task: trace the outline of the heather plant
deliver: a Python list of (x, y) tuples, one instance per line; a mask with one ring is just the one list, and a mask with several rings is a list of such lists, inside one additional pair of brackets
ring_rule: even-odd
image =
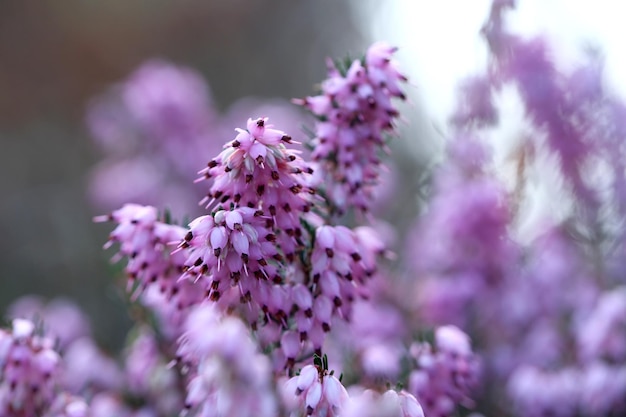
[[(113, 203), (109, 179), (118, 163), (127, 166), (128, 201), (94, 221), (114, 223), (104, 248), (115, 248), (114, 262), (120, 262), (135, 325), (119, 358), (102, 351), (92, 338), (88, 319), (69, 301), (25, 297), (9, 307), (10, 326), (0, 332), (0, 411), (9, 417), (338, 416), (433, 417), (494, 415), (517, 416), (621, 416), (626, 410), (626, 283), (623, 276), (624, 230), (623, 103), (604, 88), (597, 56), (567, 73), (554, 64), (548, 39), (525, 39), (507, 30), (506, 15), (513, 2), (496, 0), (482, 32), (491, 52), (487, 72), (462, 81), (446, 141), (444, 162), (434, 169), (427, 204), (397, 254), (391, 252), (389, 229), (375, 217), (388, 201), (380, 201), (388, 140), (397, 133), (407, 80), (394, 56), (396, 48), (379, 41), (358, 58), (327, 62), (328, 77), (311, 96), (292, 100), (313, 118), (305, 132), (258, 112), (259, 105), (241, 105), (224, 117), (213, 110), (208, 90), (198, 73), (152, 60), (90, 107), (88, 119), (95, 136), (109, 156), (93, 184), (100, 203)], [(497, 100), (512, 90), (523, 106), (526, 123), (515, 146), (513, 175), (499, 168), (495, 150), (505, 138), (499, 128), (505, 121)], [(559, 214), (541, 209), (540, 178), (548, 172), (559, 179), (550, 191), (559, 196)]]
[[(624, 177), (621, 154), (623, 137), (620, 100), (603, 86), (600, 59), (594, 55), (570, 72), (559, 69), (553, 60), (549, 42), (545, 38), (526, 39), (507, 31), (506, 12), (513, 2), (495, 1), (483, 32), (491, 53), (487, 74), (471, 77), (462, 87), (461, 101), (452, 119), (455, 131), (448, 143), (448, 166), (442, 166), (435, 175), (431, 209), (417, 224), (408, 247), (424, 256), (416, 256), (411, 269), (425, 278), (416, 282), (418, 297), (417, 317), (433, 325), (454, 323), (470, 333), (483, 362), (483, 411), (530, 416), (564, 416), (621, 415), (626, 408), (625, 363), (608, 351), (620, 351), (624, 343), (623, 324), (615, 326), (616, 320), (623, 323), (623, 267), (617, 266), (623, 243), (621, 188)], [(523, 107), (526, 125), (517, 145), (514, 175), (510, 179), (498, 174), (491, 149), (498, 145), (497, 127), (502, 118), (494, 102), (506, 91), (514, 91)], [(559, 186), (546, 191), (559, 197), (559, 203), (550, 202), (554, 211), (540, 211), (539, 219), (528, 227), (530, 212), (543, 202), (536, 183), (546, 174), (558, 177)]]

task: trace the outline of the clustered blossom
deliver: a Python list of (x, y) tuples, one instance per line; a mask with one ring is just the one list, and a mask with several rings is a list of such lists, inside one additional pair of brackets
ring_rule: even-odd
[(348, 399), (348, 394), (345, 388), (333, 373), (328, 371), (325, 366), (321, 366), (317, 365), (306, 365), (301, 369), (299, 374), (288, 380), (283, 388), (283, 394), (286, 404), (292, 411), (291, 416), (326, 416), (330, 417), (342, 415), (341, 412), (342, 407)]
[(134, 204), (127, 204), (109, 215), (96, 217), (95, 221), (113, 221), (118, 225), (111, 233), (105, 247), (109, 247), (115, 243), (119, 243), (120, 247), (115, 259), (129, 258), (125, 270), (128, 277), (128, 290), (132, 291), (135, 298), (148, 289), (157, 289), (162, 296), (160, 300), (154, 296), (146, 298), (146, 303), (153, 306), (161, 319), (165, 321), (164, 327), (179, 325), (188, 307), (197, 303), (201, 298), (201, 293), (187, 281), (179, 279), (183, 272), (186, 258), (184, 252), (171, 254), (175, 247), (170, 245), (180, 242), (188, 231), (182, 227), (160, 221), (157, 209), (153, 207)]
[(515, 369), (508, 381), (507, 390), (519, 412), (529, 416), (541, 416), (550, 413), (561, 416), (571, 416), (580, 413), (584, 415), (618, 415), (626, 409), (626, 367), (624, 361), (626, 328), (625, 324), (626, 310), (626, 300), (623, 286), (609, 291), (605, 291), (597, 298), (594, 306), (584, 310), (578, 323), (577, 332), (572, 335), (576, 341), (574, 351), (578, 361), (557, 367), (545, 365), (546, 359), (551, 360), (550, 365), (559, 359), (558, 350), (563, 350), (567, 347), (559, 336), (553, 337), (557, 352), (550, 352), (553, 357), (543, 354), (544, 362), (529, 361)]
[[(95, 220), (117, 222), (106, 245), (119, 244), (118, 258), (127, 258), (128, 290), (161, 318), (165, 339), (143, 329), (126, 352), (125, 387), (99, 387), (91, 405), (95, 417), (112, 413), (127, 416), (173, 412), (184, 396), (185, 412), (200, 416), (275, 415), (279, 405), (274, 395), (276, 378), (283, 373), (291, 377), (280, 390), (285, 407), (294, 415), (337, 416), (349, 399), (348, 391), (329, 368), (324, 354), (326, 336), (338, 321), (364, 320), (363, 315), (353, 316), (353, 303), (371, 297), (370, 281), (380, 280), (378, 258), (387, 253), (384, 241), (372, 227), (362, 226), (353, 229), (331, 223), (335, 214), (343, 212), (349, 204), (367, 212), (379, 177), (379, 151), (384, 148), (385, 135), (392, 132), (398, 113), (391, 103), (393, 98), (405, 99), (399, 85), (406, 80), (391, 57), (396, 50), (382, 43), (370, 47), (363, 61), (354, 61), (344, 76), (334, 65), (323, 87), (325, 95), (304, 100), (303, 105), (328, 107), (329, 115), (312, 110), (320, 119), (317, 132), (333, 133), (313, 140), (316, 177), (312, 166), (301, 159), (290, 135), (271, 126), (267, 117), (248, 119), (246, 129), (236, 129), (237, 134), (200, 172), (196, 182), (210, 181), (209, 191), (200, 203), (210, 212), (191, 221), (187, 229), (161, 221), (156, 207), (129, 204)], [(382, 416), (422, 417), (424, 412), (414, 396), (405, 391), (388, 390), (380, 397), (372, 391), (351, 402), (352, 412), (371, 402)], [(382, 356), (392, 351), (381, 341), (374, 342), (365, 361), (373, 386), (380, 377), (399, 377), (404, 331), (397, 334), (391, 360)], [(168, 97), (161, 89), (138, 82), (126, 91), (127, 105), (145, 121), (164, 110), (159, 101)], [(158, 115), (151, 132), (157, 136), (171, 126)], [(337, 187), (329, 183), (321, 198), (316, 195), (322, 179), (339, 179)], [(123, 400), (127, 394), (147, 402), (145, 407), (132, 407)], [(468, 386), (461, 396), (454, 397), (455, 403), (466, 402)], [(158, 370), (168, 358), (172, 359), (168, 372)], [(175, 358), (170, 342), (179, 335)], [(305, 364), (312, 354), (317, 357), (313, 365)], [(389, 363), (381, 367), (373, 363), (379, 360)], [(300, 363), (304, 365), (294, 377), (293, 372)], [(174, 109), (184, 109), (184, 98)]]
[[(19, 318), (13, 320), (11, 328), (7, 330), (0, 329), (0, 414), (9, 417), (27, 417), (63, 415), (64, 409), (68, 410), (63, 404), (59, 405), (58, 401), (63, 401), (57, 396), (63, 396), (59, 389), (58, 380), (61, 359), (58, 353), (54, 348), (54, 340), (38, 333), (33, 322)], [(85, 415), (85, 407), (76, 404), (67, 406), (76, 412), (75, 417), (81, 417)]]
[(59, 406), (50, 408), (62, 410), (65, 406), (76, 402), (80, 395), (101, 391), (110, 391), (121, 390), (124, 385), (124, 376), (116, 361), (105, 353), (92, 338), (89, 321), (82, 310), (74, 303), (65, 299), (54, 299), (47, 302), (43, 298), (32, 296), (25, 296), (12, 303), (8, 309), (8, 316), (14, 320), (19, 320), (37, 323), (37, 329), (46, 335), (62, 358), (63, 367), (54, 375), (58, 386), (62, 387), (68, 393), (61, 399), (57, 399), (55, 403)]
[(31, 296), (24, 296), (14, 301), (9, 307), (7, 312), (7, 316), (12, 319), (26, 319), (38, 323), (40, 322), (46, 335), (50, 338), (54, 340), (59, 349), (64, 351), (78, 339), (89, 336), (91, 332), (90, 323), (78, 306), (73, 302), (68, 299), (54, 299), (47, 303), (42, 297)]
[(185, 324), (185, 330), (179, 342), (178, 356), (187, 368), (189, 375), (189, 383), (184, 407), (194, 415), (205, 417), (246, 417), (250, 416), (271, 417), (276, 415), (277, 404), (272, 388), (270, 363), (267, 357), (257, 351), (257, 346), (251, 338), (247, 326), (238, 318), (231, 316), (223, 316), (214, 304), (206, 303), (195, 307), (189, 315)]
[(92, 416), (88, 406), (84, 399), (66, 394), (60, 394), (55, 400), (48, 411), (42, 417), (88, 417)]
[[(569, 73), (557, 67), (549, 44), (544, 38), (526, 39), (507, 31), (503, 11), (513, 3), (509, 1), (494, 1), (492, 12), (483, 31), (492, 55), (488, 74), (475, 76), (462, 86), (463, 97), (453, 120), (455, 126), (448, 150), (448, 165), (437, 172), (431, 206), (415, 230), (412, 250), (424, 256), (412, 264), (420, 277), (416, 290), (422, 302), (417, 308), (419, 317), (435, 324), (455, 323), (471, 334), (482, 360), (486, 390), (478, 400), (479, 410), (507, 409), (511, 415), (540, 416), (621, 415), (626, 408), (626, 367), (624, 321), (626, 296), (623, 291), (624, 207), (624, 103), (603, 87), (601, 63), (595, 56)], [(502, 174), (494, 158), (484, 158), (492, 140), (502, 140), (496, 131), (500, 117), (494, 106), (494, 98), (511, 85), (523, 108), (525, 126), (512, 153), (516, 171), (511, 175)], [(419, 398), (426, 411), (429, 406)]]
[(343, 417), (420, 417), (429, 416), (423, 410), (416, 398), (408, 392), (403, 390), (398, 391), (391, 389), (381, 394), (371, 390), (366, 390), (358, 395), (352, 395), (341, 415)]
[(281, 257), (275, 245), (275, 235), (266, 226), (266, 222), (253, 207), (242, 207), (230, 210), (219, 210), (210, 215), (201, 216), (191, 222), (187, 233), (179, 248), (187, 249), (188, 255), (183, 268), (185, 276), (192, 281), (201, 280), (205, 287), (208, 298), (214, 301), (218, 301), (231, 308), (243, 303), (245, 309), (252, 309), (250, 316), (251, 324), (256, 322), (264, 305), (267, 314), (271, 314), (267, 308), (269, 301), (261, 296), (265, 294), (269, 295), (276, 284), (280, 284), (283, 280), (275, 263)]
[(393, 98), (405, 99), (400, 84), (408, 79), (401, 73), (392, 57), (397, 49), (381, 42), (373, 45), (369, 48), (363, 61), (357, 60), (352, 61), (344, 72), (329, 60), (328, 67), (328, 79), (322, 83), (320, 95), (293, 101), (304, 106), (318, 118), (315, 128), (312, 157), (323, 166), (327, 185), (326, 193), (330, 207), (340, 214), (344, 212), (350, 207), (355, 207), (364, 212), (368, 211), (372, 203), (374, 185), (378, 183), (382, 163), (379, 154), (386, 149), (386, 134), (393, 132), (395, 121), (399, 114), (392, 102)]
[[(351, 310), (351, 303), (360, 295), (359, 291), (363, 289), (367, 279), (375, 273), (375, 266), (361, 255), (375, 253), (362, 245), (356, 232), (343, 226), (324, 226), (319, 227), (316, 231), (315, 242), (311, 257), (311, 273), (319, 295), (315, 296), (315, 305), (328, 306), (319, 308), (314, 318), (320, 322), (325, 332), (330, 330), (331, 318), (330, 313), (333, 305), (340, 310), (342, 316), (349, 317)], [(319, 314), (327, 309), (328, 314)]]
[(285, 147), (292, 142), (292, 137), (268, 124), (268, 118), (259, 118), (254, 120), (248, 118), (247, 129), (237, 129), (238, 134), (235, 139), (225, 144), (224, 149), (216, 158), (209, 161), (207, 168), (199, 172), (203, 176), (198, 180), (213, 179), (210, 190), (201, 203), (207, 203), (207, 207), (212, 207), (216, 203), (228, 207), (231, 203), (238, 207), (247, 207), (259, 210), (261, 215), (266, 216), (267, 227), (275, 231), (277, 243), (289, 261), (293, 261), (297, 249), (303, 245), (303, 233), (300, 219), (303, 213), (307, 213), (312, 207), (311, 195), (315, 193), (307, 178), (314, 171), (298, 155), (298, 151)]
[[(213, 211), (192, 221), (187, 229), (160, 221), (155, 207), (128, 204), (106, 216), (96, 217), (97, 221), (113, 220), (118, 224), (106, 244), (120, 243), (117, 258), (128, 257), (126, 272), (129, 278), (129, 287), (173, 327), (182, 321), (189, 307), (206, 299), (217, 303), (222, 311), (235, 312), (254, 330), (260, 329), (259, 338), (261, 345), (272, 349), (272, 361), (276, 369), (292, 368), (302, 355), (312, 351), (321, 352), (326, 333), (330, 331), (334, 317), (350, 318), (352, 301), (366, 294), (366, 282), (376, 271), (376, 256), (384, 252), (383, 242), (365, 226), (352, 230), (342, 226), (320, 225), (322, 218), (311, 211), (317, 201), (310, 177), (312, 170), (289, 145), (294, 143), (289, 135), (268, 125), (268, 118), (248, 119), (247, 130), (237, 129), (237, 137), (225, 145), (224, 150), (201, 171), (198, 181), (211, 180), (210, 191), (201, 202)], [(179, 241), (177, 249), (168, 245)]]
[[(212, 113), (210, 94), (205, 83), (200, 75), (191, 70), (171, 65), (161, 61), (150, 61), (142, 66), (130, 76), (122, 86), (122, 99), (132, 120), (146, 130), (149, 138), (156, 142), (160, 141), (164, 146), (173, 146), (177, 141), (185, 143), (194, 140), (193, 136), (202, 136), (206, 130), (206, 124), (210, 123), (214, 117)], [(182, 148), (173, 148), (169, 150), (179, 150)]]
[[(210, 191), (202, 202), (213, 209), (212, 213), (193, 220), (179, 248), (188, 253), (183, 276), (204, 286), (206, 295), (227, 310), (238, 309), (253, 329), (257, 330), (259, 319), (264, 328), (259, 336), (263, 345), (278, 345), (282, 348), (274, 353), (275, 367), (293, 367), (301, 353), (311, 348), (319, 352), (335, 315), (348, 319), (352, 301), (362, 293), (366, 278), (375, 273), (375, 255), (382, 250), (374, 239), (358, 237), (368, 235), (365, 230), (354, 231), (342, 226), (314, 226), (320, 223), (320, 216), (311, 212), (315, 204), (315, 190), (309, 177), (313, 170), (287, 146), (293, 142), (290, 136), (268, 124), (268, 118), (248, 119), (247, 130), (237, 129), (237, 137), (225, 145), (223, 151), (202, 170), (200, 180), (212, 180)], [(366, 245), (365, 240), (374, 240)]]
[(126, 390), (135, 397), (144, 399), (158, 415), (172, 416), (178, 413), (183, 408), (184, 392), (182, 388), (184, 380), (178, 373), (176, 368), (169, 365), (171, 358), (166, 355), (170, 353), (162, 346), (167, 341), (158, 339), (153, 330), (145, 325), (138, 328), (125, 352), (124, 359), (124, 373)]
[(492, 293), (500, 288), (517, 257), (516, 248), (508, 234), (508, 227), (512, 216), (505, 188), (496, 180), (484, 173), (483, 164), (489, 160), (487, 148), (477, 139), (469, 136), (460, 136), (449, 144), (450, 165), (437, 174), (434, 185), (435, 191), (428, 210), (416, 227), (410, 247), (422, 256), (415, 256), (411, 259), (414, 269), (427, 276), (428, 280), (422, 280), (418, 295), (422, 316), (430, 323), (437, 325), (450, 324), (465, 325), (471, 317), (468, 313), (468, 304), (477, 299), (490, 298)]
[(462, 405), (468, 408), (473, 408), (473, 402), (470, 396), (473, 389), (477, 386), (479, 374), (478, 359), (471, 349), (469, 337), (455, 326), (443, 326), (436, 329), (434, 347), (427, 343), (416, 344), (411, 347), (411, 353), (417, 366), (409, 377), (409, 392), (413, 393), (424, 409), (426, 416), (450, 416), (454, 414), (457, 405)]

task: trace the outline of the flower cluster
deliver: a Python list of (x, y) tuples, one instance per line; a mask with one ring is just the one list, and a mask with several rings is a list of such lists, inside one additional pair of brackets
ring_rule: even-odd
[(207, 203), (207, 208), (213, 207), (216, 202), (224, 207), (231, 205), (259, 210), (259, 215), (265, 216), (267, 227), (276, 233), (275, 239), (289, 261), (293, 261), (297, 249), (302, 246), (304, 237), (300, 220), (303, 214), (308, 212), (312, 207), (311, 195), (315, 194), (315, 189), (308, 185), (311, 181), (306, 177), (313, 173), (313, 169), (303, 162), (295, 150), (289, 149), (284, 145), (292, 143), (292, 137), (268, 124), (268, 118), (248, 119), (246, 130), (237, 129), (238, 134), (234, 139), (224, 145), (224, 149), (216, 158), (211, 160), (206, 168), (199, 172), (202, 176), (199, 180), (212, 179), (210, 191), (200, 204)]
[[(71, 303), (22, 298), (7, 311), (11, 326), (0, 331), (0, 415), (10, 417), (249, 417), (445, 417), (468, 414), (540, 417), (621, 416), (626, 410), (626, 292), (624, 258), (626, 251), (626, 146), (626, 105), (603, 87), (600, 62), (595, 58), (569, 72), (558, 68), (546, 39), (526, 39), (509, 32), (503, 15), (511, 0), (495, 0), (483, 33), (491, 54), (487, 73), (474, 75), (461, 85), (459, 104), (451, 118), (445, 164), (433, 171), (429, 196), (418, 219), (399, 219), (416, 225), (399, 251), (400, 261), (390, 266), (389, 242), (406, 236), (376, 220), (376, 208), (389, 204), (391, 197), (376, 197), (387, 137), (400, 117), (394, 101), (406, 99), (402, 89), (406, 79), (394, 59), (395, 48), (381, 42), (372, 45), (361, 59), (330, 64), (319, 95), (293, 101), (317, 117), (309, 147), (313, 161), (307, 162), (294, 129), (281, 130), (248, 105), (245, 126), (227, 134), (212, 108), (205, 85), (194, 73), (160, 63), (147, 64), (116, 89), (111, 106), (93, 105), (91, 126), (105, 149), (142, 160), (153, 169), (137, 169), (184, 211), (190, 194), (205, 211), (199, 215), (192, 210), (187, 225), (176, 225), (168, 214), (140, 199), (94, 221), (115, 223), (105, 247), (118, 246), (114, 260), (122, 260), (135, 325), (118, 360), (104, 353), (90, 334), (89, 324)], [(506, 111), (495, 104), (514, 94), (523, 108), (524, 127), (512, 143), (503, 143)], [(237, 111), (225, 118), (230, 127), (244, 120)], [(211, 147), (217, 137), (227, 139), (221, 150)], [(192, 190), (193, 177), (201, 195)]]
[[(154, 60), (146, 63), (108, 93), (91, 104), (88, 113), (88, 125), (96, 142), (108, 157), (93, 170), (91, 182), (92, 200), (107, 210), (132, 200), (144, 204), (167, 203), (169, 208), (176, 210), (192, 210), (196, 195), (179, 186), (191, 180), (193, 171), (189, 171), (190, 162), (198, 160), (198, 153), (210, 152), (218, 146), (211, 127), (217, 119), (208, 88), (200, 75), (192, 70), (176, 66), (163, 61)], [(169, 155), (178, 155), (174, 159)]]
[(416, 344), (411, 347), (411, 352), (417, 365), (416, 369), (409, 375), (409, 392), (413, 393), (420, 402), (425, 411), (425, 416), (452, 416), (459, 404), (471, 409), (473, 405), (470, 396), (478, 382), (479, 370), (477, 358), (471, 349), (469, 337), (455, 326), (443, 326), (436, 329), (434, 347), (427, 343)]
[[(327, 363), (319, 364), (313, 365), (307, 365), (301, 369), (299, 375), (295, 376), (287, 381), (283, 389), (283, 394), (286, 398), (286, 404), (294, 411), (294, 415), (307, 414), (305, 415), (327, 416), (331, 417), (341, 415), (341, 409), (348, 399), (348, 393), (340, 381), (333, 373), (328, 371), (328, 367)], [(297, 410), (305, 411), (298, 413)]]
[[(512, 415), (539, 416), (620, 415), (625, 408), (624, 304), (623, 279), (624, 230), (621, 220), (625, 214), (623, 152), (623, 103), (603, 87), (600, 63), (595, 56), (569, 73), (557, 67), (549, 44), (544, 38), (525, 39), (508, 31), (503, 14), (511, 1), (495, 1), (488, 21), (483, 30), (492, 56), (488, 74), (475, 76), (462, 86), (463, 97), (453, 119), (454, 131), (448, 149), (448, 164), (436, 173), (430, 209), (419, 221), (409, 246), (414, 271), (421, 277), (415, 289), (422, 302), (416, 309), (419, 317), (433, 324), (456, 324), (471, 335), (484, 367), (485, 394), (477, 400), (480, 410), (508, 409)], [(494, 107), (495, 98), (506, 90), (509, 95), (513, 90), (524, 110), (524, 131), (518, 134), (507, 162), (488, 157), (491, 141), (504, 139), (497, 123), (503, 118)], [(493, 143), (493, 148), (511, 147), (511, 144)], [(418, 396), (426, 411), (430, 406)]]
[(250, 416), (271, 417), (275, 415), (277, 407), (271, 384), (271, 368), (268, 358), (257, 351), (257, 346), (250, 337), (247, 327), (243, 322), (235, 317), (224, 317), (214, 304), (206, 303), (195, 307), (187, 318), (184, 332), (179, 343), (178, 356), (188, 369), (189, 379), (185, 408), (192, 411), (193, 415), (222, 417), (223, 416), (246, 417)]
[(54, 341), (38, 332), (33, 322), (25, 319), (16, 318), (12, 322), (11, 330), (0, 330), (0, 414), (9, 417), (62, 416), (83, 417), (87, 415), (87, 405), (81, 400), (72, 398), (63, 393), (58, 380), (61, 369), (61, 358), (59, 354), (54, 348)]
[(187, 232), (185, 228), (160, 221), (157, 209), (153, 207), (134, 204), (128, 204), (108, 215), (95, 217), (96, 222), (109, 221), (117, 222), (117, 227), (112, 231), (105, 247), (109, 247), (115, 243), (119, 243), (120, 247), (115, 259), (127, 258), (128, 262), (124, 268), (128, 278), (128, 290), (133, 292), (134, 298), (150, 289), (152, 293), (148, 293), (144, 298), (145, 303), (151, 306), (164, 322), (163, 327), (172, 327), (180, 324), (188, 307), (202, 300), (202, 294), (187, 281), (179, 279), (184, 270), (186, 257), (184, 253), (171, 253), (175, 247), (169, 246), (180, 242)]
[(413, 269), (429, 277), (420, 288), (419, 295), (423, 317), (433, 324), (441, 325), (448, 324), (465, 325), (471, 317), (467, 313), (469, 303), (478, 298), (489, 298), (491, 292), (498, 290), (517, 257), (516, 248), (508, 234), (508, 227), (511, 217), (507, 194), (503, 186), (484, 172), (482, 166), (489, 159), (487, 150), (477, 139), (467, 136), (462, 136), (449, 143), (450, 166), (440, 172), (435, 180), (435, 194), (432, 198), (429, 209), (417, 225), (412, 237), (411, 248), (422, 255), (411, 258)]
[(123, 365), (126, 389), (127, 393), (136, 398), (141, 398), (147, 403), (151, 405), (154, 412), (160, 415), (174, 415), (182, 409), (184, 402), (184, 391), (181, 386), (185, 382), (174, 367), (168, 365), (171, 358), (167, 355), (172, 353), (163, 348), (164, 341), (159, 339), (152, 329), (145, 325), (135, 329), (131, 334), (132, 339), (125, 351)]
[(42, 417), (87, 417), (91, 415), (89, 408), (82, 398), (65, 394), (61, 394), (55, 399), (50, 408)]
[[(127, 351), (126, 392), (151, 404), (150, 410), (166, 413), (175, 408), (180, 385), (185, 386), (185, 408), (196, 415), (248, 415), (260, 412), (273, 416), (278, 406), (273, 397), (271, 372), (290, 375), (300, 368), (297, 388), (283, 406), (312, 415), (336, 414), (349, 396), (341, 383), (319, 363), (307, 364), (312, 355), (322, 356), (327, 335), (338, 321), (351, 321), (353, 303), (369, 296), (368, 285), (378, 272), (378, 257), (386, 253), (384, 241), (368, 226), (352, 228), (333, 224), (333, 214), (328, 208), (345, 206), (347, 200), (317, 196), (323, 179), (333, 175), (330, 164), (309, 164), (301, 158), (291, 135), (270, 125), (268, 117), (249, 118), (245, 129), (236, 129), (236, 135), (199, 173), (196, 183), (209, 181), (209, 190), (200, 202), (210, 212), (192, 220), (186, 228), (165, 222), (155, 207), (130, 203), (106, 216), (97, 216), (95, 221), (112, 221), (117, 224), (105, 246), (120, 245), (115, 259), (127, 258), (125, 269), (132, 300), (138, 299), (159, 317), (159, 336), (142, 329)], [(377, 151), (384, 145), (383, 133), (391, 131), (398, 111), (390, 104), (393, 97), (405, 98), (398, 85), (405, 80), (392, 60), (393, 48), (378, 43), (367, 52), (363, 66), (356, 60), (345, 79), (334, 69), (335, 104), (349, 107), (337, 110), (337, 116), (352, 119), (341, 127), (341, 136), (352, 135), (354, 140), (369, 143), (362, 153), (358, 143), (342, 147), (342, 169), (350, 170), (348, 183), (364, 211), (378, 177), (378, 168), (370, 172), (366, 162), (378, 161)], [(184, 116), (188, 104), (192, 110), (199, 108), (184, 90), (169, 98), (162, 88), (151, 86), (148, 70), (125, 88), (126, 107), (157, 136), (176, 131), (163, 113), (171, 102), (173, 120), (201, 120), (202, 111)], [(103, 390), (93, 399), (94, 410), (112, 410), (125, 416), (134, 413), (120, 398), (120, 389)], [(169, 356), (174, 377), (157, 369)], [(326, 158), (331, 150), (320, 149), (317, 155)], [(174, 78), (175, 73), (163, 70), (161, 75)], [(178, 336), (176, 354), (170, 347)], [(171, 390), (172, 396), (158, 395)], [(257, 344), (267, 355), (259, 354)]]
[(371, 390), (366, 390), (359, 394), (351, 397), (349, 402), (346, 406), (342, 417), (423, 417), (426, 415), (419, 403), (414, 396), (403, 390), (398, 392), (395, 390), (391, 389), (381, 394)]
[(401, 73), (392, 57), (397, 49), (381, 42), (373, 45), (369, 48), (363, 60), (353, 60), (345, 71), (330, 61), (328, 65), (328, 79), (322, 83), (320, 95), (293, 101), (305, 107), (317, 117), (312, 155), (313, 159), (323, 165), (327, 184), (328, 201), (334, 211), (341, 215), (350, 207), (354, 207), (363, 212), (368, 211), (372, 203), (374, 185), (378, 183), (381, 167), (380, 152), (386, 148), (385, 134), (393, 132), (395, 119), (400, 115), (392, 102), (393, 98), (405, 99), (400, 84), (408, 79)]
[(269, 295), (274, 286), (282, 282), (282, 278), (275, 262), (281, 258), (275, 244), (275, 235), (266, 227), (266, 223), (257, 210), (249, 207), (242, 207), (230, 210), (219, 210), (210, 215), (202, 216), (192, 221), (179, 249), (187, 249), (188, 255), (183, 269), (190, 280), (201, 282), (209, 299), (220, 302), (226, 308), (233, 308), (240, 304), (246, 309), (250, 309), (250, 324), (256, 323), (264, 307), (266, 314), (272, 314), (267, 307), (269, 300), (262, 295)]

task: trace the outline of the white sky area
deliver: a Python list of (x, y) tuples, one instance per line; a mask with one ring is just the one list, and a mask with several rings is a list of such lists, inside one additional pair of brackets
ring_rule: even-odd
[[(486, 45), (478, 33), (488, 16), (491, 0), (370, 0), (368, 14), (372, 39), (384, 40), (400, 48), (397, 58), (413, 85), (413, 94), (435, 130), (446, 133), (447, 121), (454, 107), (458, 82), (467, 76), (484, 72), (487, 55)], [(626, 0), (518, 0), (516, 8), (506, 13), (507, 26), (512, 32), (528, 37), (544, 35), (548, 38), (551, 50), (559, 68), (567, 72), (585, 57), (585, 48), (594, 47), (601, 51), (605, 65), (604, 79), (614, 93), (626, 98)], [(533, 197), (523, 209), (525, 222), (519, 225), (519, 239), (529, 239), (548, 222), (560, 222), (572, 208), (562, 197), (561, 180), (553, 167), (554, 159), (546, 156), (537, 160), (529, 175), (527, 190)], [(512, 157), (525, 126), (523, 110), (514, 88), (507, 88), (496, 100), (500, 113), (501, 126), (490, 134), (499, 137), (491, 142), (495, 147), (495, 161), (504, 181), (512, 180), (516, 167)], [(355, 0), (356, 5), (361, 6), (367, 2), (363, 0)]]
[[(401, 49), (396, 55), (415, 86), (427, 112), (434, 123), (444, 125), (455, 101), (455, 93), (459, 80), (468, 75), (482, 72), (486, 61), (487, 52), (479, 32), (488, 15), (491, 0), (388, 0), (369, 2), (372, 39), (385, 40)], [(555, 57), (566, 71), (567, 65), (580, 59), (586, 46), (597, 46), (603, 51), (606, 67), (605, 74), (608, 81), (622, 96), (626, 96), (626, 44), (626, 2), (618, 0), (518, 0), (516, 9), (507, 13), (508, 26), (514, 32), (528, 36), (548, 34)]]

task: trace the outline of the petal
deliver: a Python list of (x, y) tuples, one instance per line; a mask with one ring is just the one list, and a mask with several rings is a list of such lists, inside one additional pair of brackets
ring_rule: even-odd
[(297, 386), (298, 390), (303, 391), (307, 390), (316, 380), (318, 377), (318, 371), (316, 367), (312, 365), (308, 365), (303, 367), (297, 380)]
[(302, 284), (296, 284), (292, 289), (291, 294), (292, 298), (297, 306), (302, 309), (306, 310), (312, 307), (313, 301), (311, 293), (307, 287)]
[(228, 239), (228, 235), (225, 227), (222, 226), (214, 228), (211, 232), (210, 237), (210, 244), (212, 249), (222, 249), (226, 246)]
[(281, 340), (281, 347), (286, 357), (293, 359), (297, 356), (300, 350), (300, 341), (298, 333), (294, 331), (288, 331), (283, 334)]
[(316, 231), (316, 243), (320, 245), (323, 248), (334, 248), (335, 238), (334, 228), (330, 226), (325, 225), (319, 227)]
[(249, 242), (247, 236), (242, 232), (236, 231), (231, 234), (231, 241), (235, 250), (240, 254), (249, 254)]
[(331, 375), (324, 376), (324, 396), (330, 405), (334, 407), (340, 407), (343, 403), (347, 397), (347, 392), (341, 383), (338, 379)]
[(322, 384), (317, 380), (309, 389), (306, 395), (305, 403), (308, 413), (309, 409), (314, 411), (321, 399), (322, 395)]
[(234, 210), (226, 213), (225, 217), (225, 221), (227, 225), (231, 230), (235, 230), (236, 225), (240, 225), (243, 223), (243, 219), (241, 214), (238, 210)]
[(249, 151), (249, 154), (252, 159), (256, 160), (260, 157), (264, 159), (267, 153), (267, 147), (262, 143), (258, 141), (257, 140), (251, 147)]

